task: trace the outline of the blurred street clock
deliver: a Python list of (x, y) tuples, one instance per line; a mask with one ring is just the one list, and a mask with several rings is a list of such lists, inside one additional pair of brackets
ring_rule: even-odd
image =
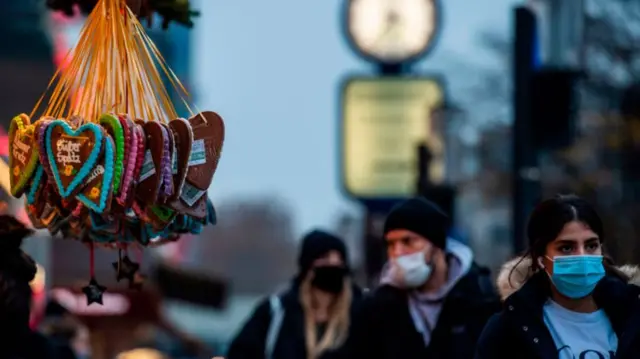
[(369, 60), (373, 60), (378, 63), (393, 65), (416, 61), (422, 58), (432, 47), (440, 26), (439, 22), (440, 18), (439, 13), (438, 0), (347, 0), (345, 22), (348, 40), (358, 53)]

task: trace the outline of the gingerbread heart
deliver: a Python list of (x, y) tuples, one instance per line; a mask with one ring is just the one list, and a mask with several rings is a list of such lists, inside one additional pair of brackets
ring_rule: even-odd
[(161, 123), (163, 134), (166, 137), (168, 144), (165, 148), (163, 159), (166, 161), (161, 168), (162, 172), (162, 179), (163, 183), (161, 188), (160, 197), (161, 203), (165, 203), (174, 193), (174, 186), (172, 166), (173, 166), (173, 159), (177, 155), (175, 154), (176, 148), (175, 141), (172, 130), (165, 124)]
[(57, 222), (61, 221), (63, 217), (60, 212), (58, 208), (49, 204), (50, 203), (46, 203), (41, 213), (39, 213), (38, 219), (44, 228), (50, 227), (54, 226)]
[(125, 138), (123, 129), (119, 119), (115, 116), (111, 114), (103, 114), (99, 120), (100, 124), (104, 127), (111, 136), (114, 142), (115, 148), (115, 158), (113, 174), (113, 193), (119, 193), (122, 179), (125, 149)]
[(108, 136), (104, 136), (103, 140), (105, 143), (105, 149), (102, 163), (96, 165), (87, 179), (80, 194), (77, 195), (78, 200), (82, 202), (87, 207), (96, 212), (101, 214), (109, 210), (111, 203), (111, 199), (113, 192), (114, 168), (114, 147), (113, 140)]
[(57, 120), (52, 122), (47, 126), (45, 134), (45, 149), (53, 177), (59, 193), (63, 200), (79, 192), (84, 184), (87, 178), (95, 167), (102, 153), (105, 134), (99, 125), (87, 123), (74, 130), (64, 121)]
[(222, 119), (218, 114), (208, 111), (196, 115), (189, 119), (194, 136), (186, 180), (178, 200), (172, 201), (170, 205), (175, 210), (199, 219), (205, 219), (207, 216), (207, 207), (205, 195), (212, 180), (218, 164), (224, 140), (224, 124)]
[(160, 205), (146, 207), (145, 213), (151, 224), (155, 230), (162, 230), (166, 228), (170, 225), (177, 214), (176, 210)]
[(46, 185), (47, 181), (45, 172), (43, 167), (38, 163), (35, 173), (31, 182), (29, 192), (28, 190), (26, 198), (27, 202), (27, 205), (35, 205), (41, 195), (43, 189)]
[[(147, 122), (143, 122), (143, 127), (146, 138), (146, 147), (145, 158), (142, 167), (136, 190), (137, 197), (143, 205), (148, 206), (155, 204), (157, 202), (161, 191), (166, 194), (166, 179), (164, 167), (168, 167), (170, 172), (169, 141), (165, 130), (159, 123), (152, 121)], [(139, 120), (135, 123), (142, 124)]]
[(92, 230), (99, 233), (116, 234), (121, 233), (121, 221), (117, 218), (98, 214), (98, 213), (91, 211), (89, 214), (89, 223)]
[(147, 158), (146, 143), (146, 136), (143, 129), (141, 125), (134, 125), (134, 132), (137, 137), (137, 142), (138, 148), (136, 152), (136, 162), (134, 167), (133, 174), (132, 183), (128, 194), (125, 198), (125, 203), (124, 205), (125, 211), (132, 209), (135, 202), (137, 196), (136, 194), (139, 182), (139, 179), (142, 172), (143, 166), (146, 160), (149, 159), (152, 164), (153, 162), (149, 154), (149, 158)]
[(35, 127), (35, 138), (38, 145), (39, 153), (39, 160), (44, 169), (45, 173), (47, 174), (48, 178), (52, 179), (53, 175), (51, 171), (51, 167), (49, 161), (45, 148), (45, 136), (48, 125), (54, 121), (50, 118), (42, 118), (36, 122)]
[(13, 118), (10, 125), (8, 138), (9, 144), (9, 156), (10, 180), (11, 194), (16, 197), (21, 196), (24, 192), (37, 167), (39, 156), (39, 152), (37, 146), (37, 142), (35, 139), (35, 126), (30, 123), (29, 117), (25, 114), (22, 114)]
[(126, 156), (124, 157), (123, 168), (123, 172), (120, 191), (117, 200), (118, 204), (126, 208), (125, 204), (134, 182), (134, 173), (136, 166), (138, 155), (138, 135), (136, 131), (136, 126), (127, 115), (122, 115), (118, 117), (122, 127), (125, 140), (125, 150)]
[(178, 199), (182, 191), (186, 179), (188, 167), (193, 141), (193, 132), (190, 123), (182, 117), (169, 122), (169, 126), (173, 135), (175, 147), (172, 160), (172, 171), (174, 182), (174, 194), (170, 197), (170, 201), (174, 201)]
[(48, 204), (46, 200), (47, 176), (44, 171), (43, 167), (39, 165), (34, 176), (30, 189), (25, 198), (25, 208), (28, 216), (34, 228), (43, 229), (47, 227), (48, 223), (45, 224), (42, 219), (45, 209)]

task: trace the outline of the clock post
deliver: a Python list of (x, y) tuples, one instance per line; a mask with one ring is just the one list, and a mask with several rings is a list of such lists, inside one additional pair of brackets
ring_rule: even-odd
[(362, 204), (366, 211), (364, 227), (363, 248), (367, 280), (372, 285), (386, 261), (382, 233), (385, 216), (392, 207), (402, 200), (415, 195), (423, 195), (438, 203), (446, 210), (452, 208), (452, 188), (444, 185), (444, 142), (438, 130), (433, 130), (433, 114), (445, 107), (446, 100), (443, 76), (418, 74), (413, 69), (413, 65), (426, 57), (436, 42), (440, 27), (440, 4), (438, 0), (410, 0), (399, 2), (392, 0), (346, 0), (342, 15), (344, 35), (350, 47), (356, 54), (375, 68), (375, 76), (347, 76), (341, 85), (340, 160), (341, 185), (346, 195)]

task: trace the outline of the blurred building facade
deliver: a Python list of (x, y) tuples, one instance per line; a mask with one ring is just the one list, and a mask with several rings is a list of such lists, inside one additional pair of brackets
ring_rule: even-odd
[[(21, 0), (19, 1), (0, 1), (0, 37), (2, 41), (0, 45), (0, 78), (2, 82), (0, 89), (0, 135), (5, 135), (12, 118), (21, 113), (29, 113), (45, 90), (55, 69), (53, 61), (53, 51), (47, 26), (47, 18), (43, 0)], [(47, 269), (49, 248), (48, 241), (38, 238), (25, 243), (25, 249), (40, 263)], [(10, 204), (9, 211), (16, 213), (22, 208), (22, 201), (14, 199), (2, 188), (0, 192), (0, 201), (6, 201)], [(7, 145), (6, 141), (2, 141), (3, 145)]]

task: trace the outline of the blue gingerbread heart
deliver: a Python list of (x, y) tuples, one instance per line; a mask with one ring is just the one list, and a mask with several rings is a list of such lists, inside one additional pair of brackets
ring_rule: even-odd
[[(85, 124), (74, 130), (65, 121), (59, 120), (55, 120), (50, 123), (45, 132), (45, 149), (50, 166), (51, 171), (60, 196), (64, 199), (68, 198), (77, 191), (95, 166), (102, 151), (103, 135), (101, 127), (92, 123)], [(93, 139), (80, 137), (87, 132), (89, 136), (93, 135)], [(52, 145), (52, 136), (55, 137), (55, 149)], [(77, 141), (75, 140), (83, 139), (83, 141)]]
[(100, 185), (99, 199), (98, 203), (96, 203), (86, 196), (84, 192), (77, 195), (77, 199), (92, 210), (98, 213), (102, 214), (109, 203), (108, 202), (112, 190), (114, 170), (114, 163), (115, 159), (114, 152), (114, 146), (111, 139), (107, 137), (106, 142), (104, 160), (104, 172), (99, 176), (102, 176), (102, 182), (98, 184)]
[(27, 204), (31, 205), (35, 203), (36, 199), (36, 195), (44, 176), (44, 170), (41, 164), (38, 164), (35, 173), (31, 186), (27, 195)]

